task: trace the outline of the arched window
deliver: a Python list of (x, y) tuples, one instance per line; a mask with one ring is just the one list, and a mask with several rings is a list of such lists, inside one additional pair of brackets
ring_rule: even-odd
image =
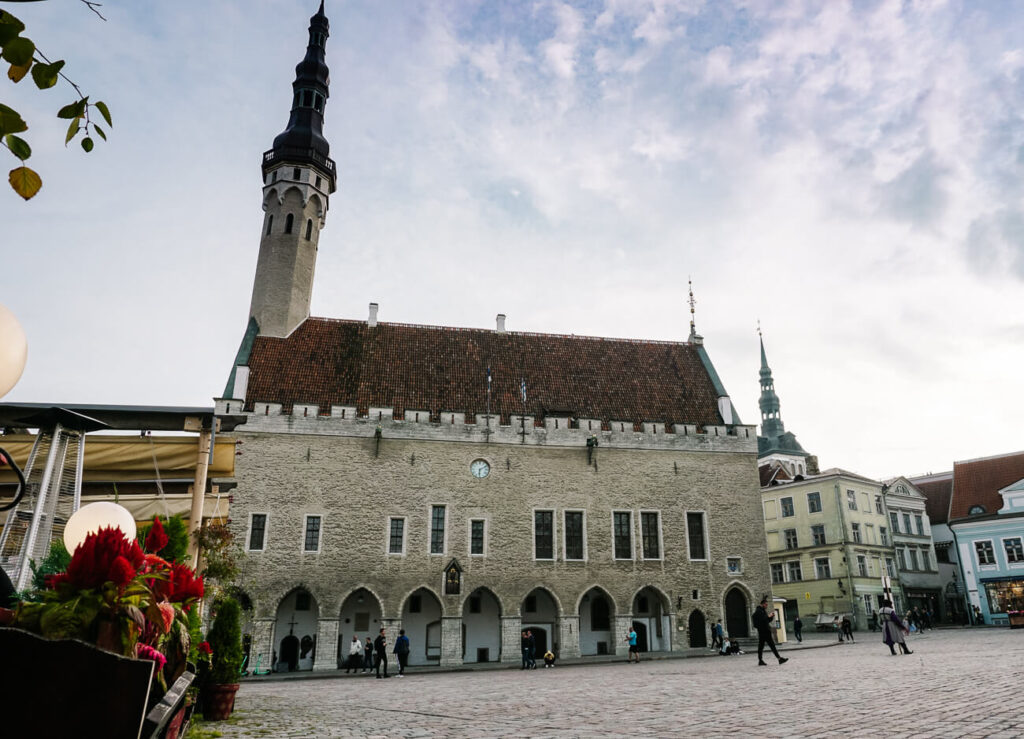
[(308, 218), (306, 228), (305, 237), (306, 241), (311, 239), (312, 229), (313, 224), (311, 219)]
[(293, 214), (289, 213), (286, 218), (284, 233), (286, 234), (290, 234), (292, 233), (294, 217)]
[(273, 216), (271, 213), (268, 217), (267, 222), (266, 235), (269, 235), (271, 232), (273, 220)]

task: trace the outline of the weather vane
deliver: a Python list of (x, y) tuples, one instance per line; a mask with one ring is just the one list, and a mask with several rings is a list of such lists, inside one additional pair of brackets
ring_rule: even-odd
[(760, 321), (761, 320), (757, 319), (757, 332), (760, 338), (762, 335)]
[(695, 327), (695, 308), (696, 302), (692, 288), (692, 277), (688, 277), (689, 291), (689, 303), (691, 315), (690, 328), (690, 335), (693, 336), (696, 334)]

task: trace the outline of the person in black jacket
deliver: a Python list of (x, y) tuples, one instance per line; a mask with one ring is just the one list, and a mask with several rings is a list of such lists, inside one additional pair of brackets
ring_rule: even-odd
[(382, 676), (380, 671), (382, 663), (384, 668), (383, 678), (389, 678), (388, 670), (387, 645), (385, 634), (385, 629), (381, 628), (378, 636), (374, 642), (376, 670), (376, 676), (379, 680)]
[(781, 657), (778, 652), (771, 631), (771, 622), (775, 615), (775, 611), (767, 612), (767, 596), (761, 600), (752, 617), (753, 623), (758, 633), (758, 666), (767, 666), (763, 659), (763, 650), (766, 644), (767, 644), (777, 659), (780, 665), (788, 661), (788, 658)]

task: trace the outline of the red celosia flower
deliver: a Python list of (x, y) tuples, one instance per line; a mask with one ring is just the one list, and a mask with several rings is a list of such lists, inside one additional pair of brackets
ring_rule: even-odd
[(90, 589), (100, 587), (106, 582), (112, 580), (112, 573), (123, 578), (125, 569), (119, 565), (118, 573), (113, 571), (114, 562), (120, 557), (124, 559), (129, 567), (136, 570), (144, 564), (144, 555), (136, 540), (128, 541), (119, 528), (107, 527), (87, 536), (84, 542), (78, 546), (72, 556), (66, 572), (66, 581), (79, 589)]
[(167, 660), (165, 656), (158, 650), (146, 644), (139, 644), (137, 647), (137, 657), (141, 659), (149, 659), (156, 662), (156, 672), (161, 671), (166, 664)]
[(145, 540), (145, 551), (156, 554), (163, 549), (167, 544), (169, 539), (165, 532), (159, 517), (155, 517), (151, 528)]
[(55, 590), (59, 584), (67, 582), (68, 578), (66, 573), (58, 573), (58, 574), (45, 575), (45, 584), (48, 589)]
[(197, 644), (197, 649), (200, 653), (208, 656), (212, 655), (212, 649), (207, 640)]
[(120, 588), (125, 586), (136, 576), (136, 570), (124, 556), (119, 555), (114, 560), (112, 564), (108, 575), (108, 579)]
[(194, 570), (186, 565), (173, 562), (170, 582), (171, 588), (168, 600), (179, 603), (185, 603), (193, 599), (199, 599), (203, 597), (204, 585), (202, 577), (196, 577)]

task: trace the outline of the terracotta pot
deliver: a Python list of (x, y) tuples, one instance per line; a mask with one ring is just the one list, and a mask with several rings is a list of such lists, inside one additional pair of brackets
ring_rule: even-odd
[(205, 720), (209, 721), (226, 720), (233, 711), (235, 696), (240, 684), (234, 684), (217, 684), (209, 685), (204, 689), (203, 704), (203, 715)]
[(14, 623), (15, 612), (14, 610), (0, 607), (0, 626), (7, 626)]

